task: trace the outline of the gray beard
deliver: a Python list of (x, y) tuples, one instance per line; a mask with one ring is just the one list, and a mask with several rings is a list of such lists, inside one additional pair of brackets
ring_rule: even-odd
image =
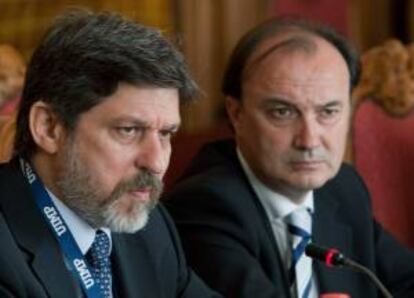
[[(162, 191), (163, 185), (160, 179), (146, 170), (139, 172), (136, 176), (129, 180), (121, 181), (109, 195), (104, 194), (99, 188), (99, 183), (94, 179), (93, 172), (78, 159), (73, 143), (66, 150), (63, 163), (62, 171), (58, 174), (57, 185), (62, 201), (77, 214), (87, 222), (94, 228), (106, 227), (115, 232), (120, 232), (133, 233), (143, 228), (148, 221), (150, 212), (157, 204)], [(149, 187), (151, 188), (150, 198), (148, 202), (134, 201), (132, 206), (126, 213), (121, 211), (119, 207), (121, 203), (120, 200), (123, 195), (129, 191)]]

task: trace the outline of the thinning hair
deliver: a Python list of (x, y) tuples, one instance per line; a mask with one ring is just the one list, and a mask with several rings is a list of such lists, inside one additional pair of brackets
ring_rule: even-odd
[(256, 57), (252, 61), (246, 62), (242, 75), (242, 80), (245, 79), (246, 74), (249, 73), (249, 69), (253, 69), (257, 64), (276, 51), (280, 52), (289, 53), (300, 51), (304, 52), (308, 54), (314, 54), (317, 50), (317, 46), (315, 40), (308, 34), (299, 33), (295, 35), (290, 36), (282, 41), (275, 44), (262, 53)]
[(314, 41), (310, 40), (312, 36), (319, 37), (325, 40), (329, 43), (339, 52), (346, 62), (350, 77), (350, 93), (359, 81), (360, 73), (360, 61), (358, 53), (355, 49), (346, 39), (346, 38), (328, 26), (301, 18), (293, 17), (277, 17), (268, 20), (255, 27), (245, 34), (239, 41), (231, 55), (224, 73), (222, 84), (222, 92), (226, 95), (230, 96), (238, 100), (242, 100), (242, 89), (243, 75), (251, 57), (259, 45), (264, 41), (270, 38), (283, 37), (279, 42), (257, 57), (253, 62), (254, 63), (263, 59), (272, 52), (280, 48), (301, 49), (308, 51), (312, 51)]

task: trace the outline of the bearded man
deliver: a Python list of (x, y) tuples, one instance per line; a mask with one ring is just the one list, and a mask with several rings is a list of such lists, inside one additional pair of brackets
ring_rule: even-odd
[(0, 297), (211, 297), (215, 295), (187, 267), (176, 231), (166, 211), (157, 203), (162, 187), (161, 180), (168, 166), (171, 152), (170, 139), (180, 125), (179, 105), (194, 97), (198, 87), (191, 78), (180, 54), (156, 30), (137, 24), (111, 13), (93, 13), (81, 10), (67, 12), (56, 20), (35, 52), (30, 62), (18, 115), (13, 158), (11, 162), (0, 166)]

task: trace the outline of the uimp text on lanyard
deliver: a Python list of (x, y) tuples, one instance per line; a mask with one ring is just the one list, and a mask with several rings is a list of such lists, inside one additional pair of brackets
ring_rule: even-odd
[(23, 174), (26, 178), (31, 188), (36, 203), (58, 242), (63, 252), (65, 257), (69, 262), (69, 268), (77, 278), (86, 296), (96, 298), (104, 296), (101, 293), (98, 285), (93, 277), (92, 272), (73, 236), (57, 208), (56, 207), (42, 183), (29, 163), (22, 158), (19, 159)]

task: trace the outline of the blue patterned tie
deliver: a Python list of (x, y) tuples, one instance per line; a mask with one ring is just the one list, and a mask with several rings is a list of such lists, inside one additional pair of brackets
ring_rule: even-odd
[(112, 276), (111, 272), (110, 251), (110, 240), (108, 236), (104, 231), (98, 230), (92, 245), (87, 254), (86, 257), (92, 268), (92, 272), (93, 276), (99, 287), (101, 292), (105, 298), (112, 298)]
[(296, 210), (289, 214), (286, 218), (287, 227), (292, 239), (292, 258), (291, 265), (289, 269), (289, 280), (292, 291), (296, 293), (298, 298), (308, 298), (312, 285), (312, 260), (304, 254), (305, 248), (311, 239), (311, 217), (310, 212), (306, 209), (302, 208)]

